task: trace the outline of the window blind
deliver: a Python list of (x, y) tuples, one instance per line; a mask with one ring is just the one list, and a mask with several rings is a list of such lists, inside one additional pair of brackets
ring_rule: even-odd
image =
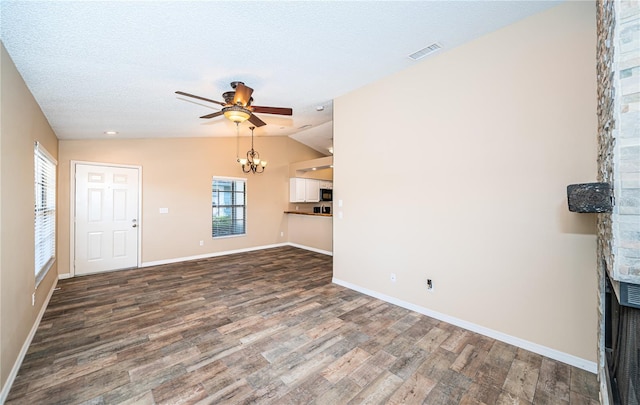
[(246, 180), (240, 179), (214, 178), (212, 182), (212, 236), (217, 237), (238, 235), (242, 235), (246, 234)]
[(56, 216), (56, 169), (57, 161), (44, 149), (40, 143), (36, 142), (34, 147), (35, 201), (35, 271), (36, 281), (39, 282), (44, 276), (55, 260), (55, 250), (56, 242), (55, 238)]

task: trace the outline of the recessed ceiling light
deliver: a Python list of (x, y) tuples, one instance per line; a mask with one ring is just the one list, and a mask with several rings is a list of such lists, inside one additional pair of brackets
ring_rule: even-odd
[(109, 135), (116, 135), (119, 133), (116, 131), (105, 131), (104, 134)]
[(324, 110), (324, 106), (320, 105), (316, 107), (317, 112), (318, 111), (322, 111)]
[(311, 169), (313, 170), (311, 171), (314, 171), (318, 169), (315, 167)]

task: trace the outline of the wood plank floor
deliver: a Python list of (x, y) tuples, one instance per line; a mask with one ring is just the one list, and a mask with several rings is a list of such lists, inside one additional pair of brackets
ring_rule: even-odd
[(598, 404), (598, 384), (594, 375), (544, 357), (332, 284), (332, 257), (291, 247), (284, 247), (195, 261), (60, 280), (12, 388), (6, 404), (249, 404), (559, 404)]

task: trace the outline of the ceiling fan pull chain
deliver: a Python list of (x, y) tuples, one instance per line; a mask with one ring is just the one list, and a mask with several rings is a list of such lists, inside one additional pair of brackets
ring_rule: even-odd
[(240, 162), (239, 153), (239, 122), (236, 122), (236, 154), (237, 162)]

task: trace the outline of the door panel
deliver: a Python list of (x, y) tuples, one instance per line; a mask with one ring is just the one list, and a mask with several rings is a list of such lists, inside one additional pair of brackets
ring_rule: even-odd
[(114, 231), (113, 236), (113, 257), (121, 257), (126, 256), (127, 248), (126, 249), (127, 241), (127, 235), (128, 231)]
[(102, 240), (103, 232), (89, 232), (87, 235), (87, 260), (91, 261), (96, 260), (102, 258)]
[(120, 269), (136, 267), (138, 263), (138, 212), (139, 190), (138, 186), (139, 170), (135, 168), (76, 164), (75, 201), (75, 274), (80, 275)]

